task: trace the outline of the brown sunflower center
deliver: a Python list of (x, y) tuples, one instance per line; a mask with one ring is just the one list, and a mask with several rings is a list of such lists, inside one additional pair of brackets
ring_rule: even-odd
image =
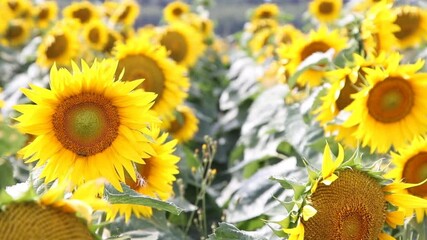
[(65, 240), (66, 239), (80, 239), (84, 240), (89, 239), (94, 239), (87, 227), (82, 220), (76, 217), (74, 213), (66, 213), (58, 209), (50, 207), (44, 207), (32, 202), (28, 202), (26, 203), (16, 203), (7, 206), (5, 210), (0, 212), (0, 230), (2, 239), (32, 239), (36, 240), (49, 239)]
[(187, 42), (186, 41), (184, 36), (178, 32), (174, 31), (168, 31), (162, 37), (160, 41), (161, 45), (165, 46), (168, 51), (169, 49), (170, 53), (170, 57), (178, 63), (179, 63), (184, 60), (187, 54), (188, 50)]
[(18, 8), (19, 10), (19, 2), (17, 2), (13, 0), (9, 0), (7, 3), (9, 8), (13, 11), (17, 10)]
[(323, 14), (329, 14), (333, 12), (334, 8), (334, 4), (332, 2), (326, 1), (322, 1), (319, 5), (319, 12)]
[(181, 7), (177, 7), (172, 10), (172, 14), (177, 17), (181, 16), (183, 13), (184, 12), (182, 8)]
[(319, 184), (318, 188), (311, 197), (312, 205), (318, 211), (315, 215), (307, 221), (302, 221), (305, 228), (305, 240), (330, 239), (349, 240), (360, 239), (369, 240), (377, 239), (383, 227), (385, 221), (386, 201), (380, 184), (377, 183), (375, 179), (362, 172), (355, 170), (345, 170), (339, 173), (339, 178), (330, 185)]
[(89, 40), (93, 43), (98, 43), (100, 40), (100, 33), (99, 29), (95, 27), (95, 28), (90, 29), (89, 34), (88, 32), (88, 36)]
[(119, 60), (118, 67), (116, 73), (116, 77), (120, 74), (123, 69), (125, 71), (122, 79), (125, 81), (131, 81), (139, 79), (144, 79), (144, 80), (141, 86), (145, 91), (152, 92), (158, 94), (157, 100), (161, 98), (165, 87), (165, 78), (164, 74), (162, 70), (154, 60), (148, 57), (141, 55), (131, 55)]
[(263, 11), (259, 14), (259, 18), (263, 19), (272, 18), (273, 15), (271, 11)]
[(397, 38), (401, 40), (411, 36), (416, 32), (420, 25), (421, 21), (421, 17), (418, 13), (414, 11), (410, 11), (406, 12), (407, 11), (401, 11), (401, 12), (397, 14), (397, 17), (394, 23), (398, 25), (400, 27), (400, 31), (394, 32), (394, 34)]
[(48, 37), (52, 39), (51, 40), (50, 44), (47, 48), (45, 53), (47, 58), (52, 59), (59, 57), (65, 52), (68, 46), (68, 41), (67, 37), (63, 34), (56, 34), (52, 36), (50, 36)]
[(91, 156), (103, 151), (111, 145), (118, 135), (118, 129), (120, 125), (120, 118), (117, 110), (108, 99), (98, 94), (84, 93), (85, 94), (76, 95), (62, 101), (57, 107), (52, 119), (55, 134), (60, 143), (69, 150), (81, 156)]
[(300, 54), (301, 60), (304, 60), (311, 55), (316, 52), (324, 52), (328, 51), (331, 47), (331, 46), (321, 41), (315, 41), (308, 44), (308, 45), (304, 47)]
[(108, 34), (107, 41), (103, 49), (103, 52), (107, 53), (111, 53), (113, 49), (115, 44), (118, 39), (115, 35), (110, 32)]
[(118, 20), (120, 22), (125, 20), (129, 14), (131, 10), (131, 7), (130, 6), (126, 6), (123, 8), (121, 8), (121, 11), (119, 15)]
[(390, 77), (378, 83), (370, 90), (368, 99), (367, 103), (367, 107), (370, 115), (375, 119), (380, 122), (387, 123), (391, 123), (399, 121), (406, 117), (411, 111), (414, 104), (414, 93), (412, 87), (408, 81), (404, 79), (397, 77)]
[(48, 18), (49, 16), (49, 9), (46, 7), (42, 7), (39, 12), (37, 16), (38, 20), (44, 20)]
[[(402, 178), (405, 179), (405, 182), (412, 183), (419, 183), (423, 181), (427, 178), (427, 152), (419, 152), (418, 154), (410, 158), (406, 163), (403, 170), (402, 174)], [(427, 184), (422, 184), (422, 185), (415, 187), (407, 189), (411, 194), (422, 197), (427, 197)]]
[(342, 88), (336, 101), (335, 101), (337, 109), (341, 111), (342, 110), (354, 101), (353, 100), (351, 97), (351, 95), (358, 92), (358, 91), (355, 84), (354, 85), (351, 81), (347, 76), (343, 87), (344, 88)]
[(136, 182), (132, 180), (132, 178), (128, 175), (126, 176), (125, 181), (128, 186), (134, 190), (138, 191), (140, 189), (144, 187), (148, 184), (147, 179), (149, 175), (150, 177), (152, 173), (151, 173), (153, 165), (150, 160), (151, 159), (145, 159), (146, 163), (144, 164), (137, 164), (136, 167), (137, 177)]
[(21, 36), (24, 32), (24, 30), (22, 26), (18, 24), (10, 24), (5, 33), (5, 38), (9, 40), (12, 40)]
[(78, 20), (82, 23), (86, 23), (90, 20), (92, 16), (92, 12), (87, 8), (80, 8), (76, 10), (72, 13), (73, 18), (80, 19)]
[(174, 133), (176, 133), (181, 130), (185, 123), (186, 119), (186, 118), (185, 114), (179, 114), (173, 121), (172, 120), (168, 129), (169, 132), (173, 134)]

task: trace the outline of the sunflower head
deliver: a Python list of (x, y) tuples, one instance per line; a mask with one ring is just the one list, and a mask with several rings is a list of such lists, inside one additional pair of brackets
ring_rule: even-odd
[(117, 7), (111, 14), (110, 18), (113, 23), (117, 24), (121, 24), (127, 26), (132, 26), (137, 18), (140, 12), (140, 8), (138, 4), (135, 0), (125, 0), (120, 3)]
[(91, 2), (87, 1), (83, 1), (79, 2), (74, 2), (69, 5), (63, 9), (63, 15), (65, 18), (77, 20), (80, 24), (84, 25), (95, 19), (98, 19), (100, 14), (99, 13), (97, 9)]
[(166, 22), (171, 23), (173, 22), (182, 20), (183, 16), (184, 16), (189, 13), (190, 13), (190, 6), (184, 2), (182, 1), (177, 0), (170, 3), (163, 9), (163, 16)]
[(95, 20), (85, 25), (83, 34), (86, 41), (93, 49), (99, 50), (103, 50), (103, 49), (107, 43), (108, 39), (108, 31), (107, 27), (103, 22), (98, 20)]
[(29, 39), (31, 35), (31, 28), (32, 22), (27, 19), (21, 18), (16, 18), (18, 19), (14, 19), (10, 20), (7, 26), (3, 32), (3, 35), (0, 34), (0, 41), (3, 45), (13, 47), (17, 47), (21, 46), (26, 43)]
[(118, 32), (112, 29), (108, 29), (108, 33), (107, 37), (108, 37), (106, 42), (103, 47), (102, 52), (108, 55), (112, 55), (115, 45), (121, 42), (122, 42), (123, 38), (121, 34)]
[(339, 18), (341, 12), (342, 6), (342, 0), (314, 0), (310, 2), (309, 6), (309, 10), (312, 15), (318, 20), (321, 22), (332, 22)]
[(32, 4), (30, 0), (6, 0), (2, 1), (4, 2), (6, 6), (2, 6), (6, 8), (13, 14), (14, 18), (30, 18), (31, 16), (31, 14)]
[(33, 15), (35, 19), (36, 24), (39, 28), (44, 29), (48, 27), (54, 20), (56, 20), (58, 13), (58, 6), (56, 2), (52, 1), (46, 1), (35, 6)]
[(285, 24), (287, 25), (280, 26), (275, 33), (274, 41), (276, 45), (276, 46), (280, 46), (282, 44), (292, 44), (296, 39), (300, 39), (303, 35), (303, 33), (294, 26), (291, 24)]
[(198, 123), (199, 121), (193, 112), (192, 109), (184, 105), (181, 105), (176, 108), (176, 112), (174, 118), (164, 122), (164, 128), (171, 134), (174, 139), (178, 140), (178, 142), (186, 142), (190, 140), (194, 137), (198, 130)]
[(396, 19), (394, 23), (399, 27), (399, 30), (394, 32), (394, 36), (396, 37), (401, 48), (413, 47), (417, 45), (422, 41), (427, 39), (427, 11), (419, 7), (406, 5), (407, 6), (399, 6), (394, 9), (396, 15)]
[(254, 23), (255, 22), (259, 20), (272, 19), (276, 19), (278, 16), (280, 12), (280, 11), (279, 7), (275, 4), (271, 3), (266, 3), (259, 5), (254, 11), (251, 17), (251, 19)]

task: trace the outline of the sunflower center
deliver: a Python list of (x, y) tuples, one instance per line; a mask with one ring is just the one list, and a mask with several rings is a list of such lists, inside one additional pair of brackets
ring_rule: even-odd
[(316, 41), (312, 42), (306, 46), (305, 46), (301, 52), (301, 60), (304, 60), (311, 55), (316, 52), (325, 52), (327, 51), (332, 47), (327, 44), (321, 41)]
[(5, 34), (5, 38), (10, 40), (13, 39), (20, 37), (22, 35), (24, 31), (21, 25), (15, 24), (13, 24), (8, 27)]
[(332, 2), (326, 1), (322, 1), (319, 6), (319, 12), (323, 14), (329, 14), (333, 12), (334, 8), (334, 4)]
[(126, 18), (129, 14), (131, 10), (132, 9), (128, 6), (125, 6), (123, 10), (123, 7), (122, 10), (118, 18), (118, 21), (122, 21), (126, 19)]
[(131, 81), (139, 79), (144, 79), (144, 80), (141, 86), (145, 91), (157, 93), (158, 95), (157, 99), (160, 99), (163, 93), (165, 86), (165, 78), (164, 74), (162, 70), (155, 61), (148, 57), (141, 55), (131, 55), (119, 60), (118, 66), (116, 74), (117, 76), (124, 68), (125, 72), (123, 76), (123, 80), (127, 81)]
[(179, 63), (183, 60), (184, 60), (187, 54), (188, 48), (185, 38), (180, 33), (173, 31), (168, 31), (167, 33), (163, 35), (160, 41), (161, 45), (165, 46), (168, 51), (169, 49), (170, 53), (170, 57), (178, 63)]
[(49, 9), (47, 7), (43, 7), (39, 12), (38, 16), (37, 16), (39, 20), (43, 20), (48, 18), (49, 14)]
[[(412, 183), (419, 183), (423, 181), (427, 178), (427, 152), (420, 152), (408, 160), (405, 165), (402, 174), (402, 178), (404, 178), (405, 182)], [(412, 188), (408, 188), (408, 190), (411, 194), (422, 197), (427, 197), (427, 184), (423, 184)]]
[(87, 23), (90, 19), (92, 15), (91, 11), (87, 8), (82, 8), (75, 10), (72, 14), (73, 18), (77, 18), (82, 23)]
[(389, 77), (383, 81), (378, 83), (370, 90), (367, 105), (370, 115), (378, 121), (385, 123), (391, 123), (399, 121), (406, 117), (410, 113), (412, 108), (414, 104), (414, 93), (412, 88), (409, 82), (404, 79), (397, 77)]
[(117, 109), (112, 105), (110, 101), (100, 95), (87, 93), (74, 96), (64, 100), (63, 102), (59, 104), (52, 118), (52, 122), (54, 127), (54, 131), (57, 138), (65, 148), (81, 156), (91, 156), (103, 151), (111, 145), (118, 135), (118, 129), (120, 124), (120, 120)]
[(88, 36), (90, 41), (93, 43), (98, 43), (100, 39), (100, 33), (98, 28), (92, 28), (89, 32)]
[(185, 114), (179, 114), (173, 121), (172, 120), (168, 129), (169, 132), (171, 133), (175, 133), (179, 131), (183, 126), (186, 120), (185, 118)]
[(173, 15), (178, 17), (182, 15), (183, 13), (183, 9), (179, 8), (181, 7), (177, 7), (172, 10)]
[(354, 84), (346, 77), (345, 83), (342, 89), (341, 90), (339, 95), (335, 103), (338, 110), (342, 110), (354, 101), (353, 100), (351, 97), (351, 95), (358, 92), (356, 88), (355, 84)]
[(110, 53), (111, 53), (111, 52), (114, 47), (115, 43), (117, 40), (117, 39), (113, 34), (109, 32), (108, 34), (107, 41), (103, 49), (103, 52)]
[(412, 11), (408, 12), (402, 12), (398, 14), (396, 19), (394, 23), (398, 25), (401, 29), (393, 34), (399, 39), (404, 39), (411, 36), (416, 32), (419, 27), (421, 21), (421, 17), (415, 12)]
[(12, 11), (14, 11), (19, 8), (19, 3), (15, 1), (8, 1), (7, 3), (9, 7)]
[(259, 16), (259, 18), (264, 19), (270, 18), (272, 17), (272, 13), (269, 11), (262, 11)]
[(49, 46), (48, 46), (46, 50), (46, 54), (47, 58), (52, 59), (59, 57), (66, 51), (68, 43), (68, 41), (64, 34), (57, 34), (53, 36), (50, 36), (52, 41), (51, 42)]
[(87, 227), (82, 220), (76, 217), (74, 213), (66, 213), (58, 209), (50, 207), (44, 207), (32, 202), (25, 203), (16, 203), (7, 206), (5, 211), (0, 211), (0, 230), (2, 239), (56, 239), (60, 240), (71, 239), (80, 239), (85, 240), (94, 239)]
[(339, 177), (329, 186), (321, 183), (311, 197), (312, 205), (318, 211), (315, 215), (307, 221), (303, 221), (305, 229), (305, 240), (332, 239), (348, 240), (361, 239), (377, 239), (383, 227), (385, 220), (386, 202), (385, 197), (380, 184), (377, 183), (376, 180), (365, 173), (355, 170), (345, 170), (339, 173)]

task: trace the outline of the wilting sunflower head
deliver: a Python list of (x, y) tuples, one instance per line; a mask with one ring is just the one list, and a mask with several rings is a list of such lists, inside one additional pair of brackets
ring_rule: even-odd
[(394, 228), (398, 225), (404, 225), (404, 211), (395, 211), (396, 208), (403, 209), (409, 206), (427, 206), (427, 200), (396, 192), (400, 189), (416, 186), (397, 182), (392, 182), (383, 176), (382, 170), (372, 168), (366, 168), (361, 165), (361, 156), (357, 153), (344, 163), (344, 149), (339, 145), (338, 155), (334, 161), (328, 145), (326, 145), (323, 158), (322, 169), (317, 175), (309, 169), (311, 177), (307, 187), (299, 195), (298, 199), (294, 199), (295, 204), (291, 210), (290, 216), (297, 215), (296, 219), (289, 217), (290, 224), (285, 224), (284, 231), (290, 234), (290, 239), (340, 239), (344, 240), (363, 239), (395, 239), (387, 233), (389, 227)]
[[(155, 154), (146, 160), (144, 164), (136, 164), (136, 178), (126, 177), (126, 184), (135, 191), (142, 194), (153, 197), (158, 197), (163, 200), (167, 200), (173, 193), (172, 183), (176, 180), (175, 175), (179, 173), (177, 164), (180, 159), (173, 154), (177, 141), (175, 140), (167, 141), (168, 134), (164, 133), (161, 133), (159, 128), (155, 127), (154, 128), (144, 131), (144, 133), (154, 140), (153, 147)], [(114, 219), (117, 214), (125, 216), (126, 221), (129, 221), (132, 213), (138, 217), (150, 217), (152, 214), (152, 208), (146, 206), (127, 204), (113, 204), (107, 212), (107, 219)]]
[(110, 17), (111, 21), (116, 24), (120, 24), (128, 26), (132, 26), (137, 18), (140, 12), (140, 8), (138, 4), (135, 0), (125, 0), (120, 2), (120, 3), (117, 7), (112, 13)]
[(398, 31), (394, 32), (395, 37), (396, 37), (401, 48), (415, 47), (416, 46), (427, 39), (427, 10), (421, 8), (416, 6), (404, 5), (406, 6), (399, 6), (394, 9), (396, 15), (396, 19), (394, 23), (399, 27)]
[(182, 20), (183, 16), (184, 16), (189, 13), (190, 13), (190, 6), (184, 2), (177, 0), (179, 1), (174, 1), (168, 4), (163, 10), (163, 16), (166, 22), (171, 23)]
[(380, 153), (385, 153), (392, 147), (399, 148), (417, 136), (423, 134), (427, 131), (427, 120), (422, 117), (417, 117), (424, 115), (425, 107), (427, 107), (427, 103), (422, 96), (427, 87), (421, 79), (426, 79), (427, 73), (416, 73), (425, 64), (421, 60), (414, 64), (399, 65), (400, 57), (390, 57), (388, 66), (385, 69), (379, 68), (372, 69), (368, 68), (364, 68), (367, 84), (357, 93), (353, 95), (354, 101), (346, 108), (352, 113), (344, 123), (344, 127), (359, 126), (354, 136), (361, 141), (363, 146), (369, 146), (372, 152), (377, 151)]
[(33, 13), (33, 15), (35, 19), (36, 24), (39, 28), (44, 29), (48, 27), (52, 22), (56, 20), (58, 13), (58, 7), (56, 2), (54, 1), (47, 1), (39, 4), (35, 6)]
[(190, 140), (194, 137), (198, 130), (198, 125), (199, 121), (195, 115), (192, 109), (184, 105), (179, 105), (181, 106), (177, 106), (175, 114), (173, 118), (166, 121), (164, 121), (164, 129), (171, 134), (173, 138), (177, 140), (181, 143), (186, 142)]
[(71, 60), (75, 60), (80, 54), (79, 44), (78, 33), (76, 26), (76, 21), (72, 20), (62, 20), (55, 25), (43, 38), (42, 42), (39, 46), (37, 52), (37, 58), (36, 62), (41, 66), (46, 67), (51, 67), (55, 63), (61, 66), (65, 66), (69, 65)]
[[(21, 183), (6, 189), (0, 198), (0, 206), (2, 207), (0, 211), (0, 229), (3, 239), (81, 239), (97, 239), (95, 233), (90, 230), (91, 218), (94, 209), (100, 210), (107, 208), (108, 204), (105, 200), (98, 198), (98, 193), (101, 193), (103, 188), (103, 182), (93, 181), (84, 184), (70, 195), (69, 189), (67, 190), (65, 184), (59, 185), (54, 185), (46, 192), (40, 196), (35, 194), (35, 190), (26, 183)], [(66, 199), (64, 193), (68, 193)]]
[(254, 10), (254, 11), (251, 17), (251, 20), (254, 22), (259, 20), (272, 19), (276, 19), (278, 16), (280, 12), (280, 11), (279, 7), (275, 4), (271, 3), (265, 3), (260, 5)]
[(186, 24), (179, 22), (177, 22), (172, 24), (165, 27), (158, 38), (159, 43), (167, 49), (169, 53), (169, 57), (174, 60), (178, 64), (186, 67), (190, 67), (194, 65), (199, 57), (202, 55), (206, 47), (203, 41), (202, 35), (198, 32), (192, 27)]
[(74, 62), (72, 66), (73, 72), (53, 66), (50, 75), (50, 90), (32, 85), (27, 89), (21, 90), (34, 104), (19, 105), (14, 108), (23, 114), (17, 118), (17, 128), (23, 132), (36, 136), (35, 140), (22, 149), (20, 153), (27, 162), (38, 161), (36, 167), (44, 166), (41, 175), (48, 182), (58, 179), (62, 181), (68, 179), (77, 184), (104, 176), (116, 189), (121, 190), (120, 182), (125, 182), (125, 168), (132, 178), (136, 178), (134, 172), (129, 172), (133, 163), (144, 163), (144, 159), (154, 154), (150, 139), (141, 134), (148, 126), (161, 123), (150, 109), (157, 94), (136, 89), (141, 84), (143, 80), (127, 81), (121, 81), (121, 76), (116, 77), (117, 61), (111, 60), (95, 61), (90, 67), (82, 60), (82, 70)]
[(187, 92), (190, 83), (186, 75), (186, 70), (168, 58), (167, 51), (163, 46), (154, 44), (145, 38), (133, 38), (122, 44), (118, 44), (115, 53), (115, 58), (119, 61), (116, 76), (119, 76), (124, 70), (122, 81), (133, 81), (143, 79), (145, 80), (139, 87), (145, 91), (157, 93), (157, 97), (154, 104), (153, 109), (162, 117), (170, 116), (175, 108), (184, 101), (187, 96)]
[(310, 2), (309, 6), (309, 10), (312, 15), (318, 20), (321, 22), (332, 22), (338, 19), (340, 15), (342, 8), (342, 0), (314, 0)]
[(32, 23), (30, 20), (22, 18), (16, 18), (18, 19), (13, 19), (9, 21), (6, 28), (4, 29), (3, 34), (0, 34), (0, 41), (2, 45), (13, 47), (17, 47), (21, 46), (26, 43), (29, 39), (31, 35), (31, 27)]
[(77, 20), (80, 24), (84, 25), (95, 19), (99, 19), (100, 14), (97, 9), (91, 2), (87, 1), (82, 1), (80, 2), (74, 2), (69, 5), (63, 9), (62, 13), (63, 13), (64, 18), (73, 19)]
[[(319, 52), (324, 53), (331, 49), (334, 51), (334, 56), (339, 52), (346, 47), (347, 42), (347, 38), (340, 35), (340, 34), (337, 30), (329, 31), (325, 26), (321, 26), (317, 31), (311, 31), (308, 37), (302, 37), (291, 44), (283, 45), (278, 49), (278, 55), (280, 59), (288, 61), (287, 69), (291, 75), (295, 73), (301, 63), (313, 54)], [(320, 85), (325, 72), (320, 68), (323, 66), (316, 66), (305, 71), (298, 77), (297, 82), (299, 86), (308, 86), (312, 87)]]
[(97, 20), (94, 20), (87, 24), (84, 28), (83, 34), (86, 41), (92, 48), (98, 50), (102, 51), (107, 43), (108, 39), (108, 29), (106, 25), (101, 21)]
[(7, 8), (12, 14), (14, 18), (29, 18), (31, 17), (31, 13), (32, 3), (30, 0), (5, 0), (2, 2), (6, 5), (1, 7), (3, 7)]

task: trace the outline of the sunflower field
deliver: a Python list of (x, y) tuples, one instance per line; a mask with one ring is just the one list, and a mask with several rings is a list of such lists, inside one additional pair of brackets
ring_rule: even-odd
[[(427, 2), (423, 0), (233, 0), (153, 1), (124, 0), (64, 1), (42, 0), (0, 0), (0, 240), (84, 240), (88, 239), (123, 240), (129, 239), (150, 240), (266, 240), (270, 239), (309, 240), (427, 240), (427, 72)], [(144, 18), (144, 7), (151, 19)]]

